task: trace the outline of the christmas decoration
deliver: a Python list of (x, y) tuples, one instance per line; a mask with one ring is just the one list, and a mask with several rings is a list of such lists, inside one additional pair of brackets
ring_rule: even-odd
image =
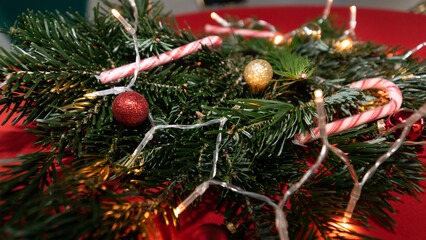
[(342, 40), (336, 42), (335, 45), (335, 50), (338, 52), (342, 52), (349, 51), (353, 46), (353, 42), (352, 38), (347, 37)]
[[(395, 193), (415, 195), (423, 190), (418, 181), (425, 171), (421, 162), (417, 160), (418, 149), (402, 142), (412, 125), (426, 113), (426, 105), (418, 99), (424, 99), (426, 64), (412, 55), (419, 47), (402, 55), (390, 57), (398, 49), (356, 40), (357, 47), (343, 53), (336, 50), (335, 43), (350, 37), (355, 42), (353, 12), (349, 30), (343, 32), (328, 19), (332, 1), (328, 1), (323, 16), (312, 21), (321, 26), (321, 41), (292, 41), (297, 29), (283, 35), (261, 20), (221, 21), (229, 33), (245, 26), (251, 38), (227, 38), (221, 39), (214, 35), (200, 39), (188, 29), (180, 29), (171, 16), (163, 13), (161, 4), (142, 0), (121, 0), (121, 5), (106, 2), (108, 7), (115, 7), (114, 15), (97, 7), (93, 19), (87, 20), (77, 14), (60, 15), (28, 12), (22, 15), (9, 33), (14, 38), (11, 53), (3, 50), (0, 59), (1, 113), (5, 120), (16, 123), (23, 118), (25, 125), (33, 121), (36, 127), (30, 130), (46, 150), (16, 157), (16, 164), (0, 172), (1, 188), (0, 227), (0, 235), (10, 239), (94, 239), (145, 238), (158, 230), (152, 220), (153, 216), (164, 218), (164, 222), (177, 231), (186, 219), (182, 211), (203, 211), (201, 203), (210, 197), (200, 197), (208, 191), (215, 191), (213, 205), (234, 228), (229, 238), (254, 238), (307, 239), (317, 236), (342, 238), (369, 238), (360, 232), (335, 226), (345, 223), (352, 227), (352, 217), (358, 226), (368, 226), (368, 219), (379, 219), (383, 226), (391, 228), (394, 223), (390, 214)], [(148, 128), (118, 128), (112, 117), (122, 117), (135, 107), (138, 112), (145, 112), (139, 105), (123, 106), (130, 98), (114, 103), (119, 97), (140, 92), (149, 103)], [(389, 115), (401, 106), (418, 110), (406, 120), (389, 129), (404, 128), (397, 141), (391, 133), (369, 142), (362, 141), (376, 132), (375, 125), (363, 119), (373, 120)], [(349, 117), (352, 113), (360, 112), (370, 98), (358, 89), (381, 88), (389, 95), (389, 104)], [(245, 90), (242, 71), (252, 59), (266, 59), (269, 67), (261, 71), (249, 68), (248, 72), (261, 73), (261, 78), (246, 80), (253, 94)], [(194, 231), (193, 239), (211, 231), (222, 233), (217, 226), (205, 225)], [(293, 137), (303, 144), (309, 141), (309, 129), (322, 141), (314, 141), (304, 147), (291, 144)], [(122, 86), (103, 84), (134, 75)], [(268, 28), (263, 37), (255, 37), (259, 32), (252, 27)], [(127, 119), (133, 124), (137, 114), (131, 114)], [(272, 77), (274, 86), (265, 87)], [(179, 62), (173, 59), (186, 55)], [(338, 136), (327, 136), (338, 131)], [(162, 67), (153, 67), (173, 61)]]
[[(211, 36), (198, 40), (177, 48), (165, 53), (156, 56), (141, 60), (138, 64), (139, 71), (143, 71), (169, 62), (183, 57), (198, 51), (203, 47), (201, 46), (207, 46), (211, 48), (220, 48), (222, 44), (221, 38), (217, 36)], [(106, 71), (102, 72), (99, 77), (101, 83), (108, 83), (124, 77), (132, 75), (135, 71), (136, 64), (132, 63), (121, 67)]]
[(424, 43), (421, 43), (414, 48), (409, 51), (408, 51), (401, 57), (396, 57), (401, 59), (404, 60), (405, 60), (412, 55), (412, 54), (426, 46), (426, 42), (422, 42)]
[[(415, 112), (412, 110), (407, 110), (403, 109), (405, 110), (399, 110), (395, 112), (386, 120), (385, 127), (386, 129), (390, 129), (396, 126), (401, 123), (406, 122), (406, 120)], [(419, 120), (414, 123), (411, 127), (410, 131), (407, 135), (407, 139), (414, 141), (415, 140), (421, 136), (424, 130), (424, 120), (425, 119), (421, 118)], [(396, 131), (398, 138), (401, 134), (401, 129), (400, 129)]]
[[(280, 44), (284, 38), (283, 34), (279, 33), (273, 25), (263, 20), (255, 20), (252, 18), (245, 19), (234, 22), (229, 22), (224, 19), (214, 12), (211, 13), (211, 18), (222, 26), (216, 26), (208, 24), (205, 25), (204, 30), (206, 33), (217, 34), (228, 34), (239, 35), (244, 37), (261, 38), (271, 38), (276, 44)], [(270, 31), (260, 30), (254, 30), (250, 29), (257, 25), (263, 28), (267, 28)], [(245, 29), (241, 27), (249, 27)]]
[[(111, 12), (120, 22), (124, 27), (126, 31), (133, 35), (134, 34), (136, 33), (136, 29), (131, 26), (121, 15), (116, 9), (112, 9)], [(132, 4), (134, 2), (133, 0)]]
[(112, 104), (112, 112), (115, 119), (120, 123), (126, 126), (130, 127), (134, 127), (139, 125), (143, 123), (147, 117), (149, 113), (149, 109), (148, 104), (145, 98), (140, 94), (132, 91), (128, 91), (120, 94), (115, 98)]
[[(140, 56), (139, 49), (137, 41), (138, 17), (139, 15), (136, 4), (134, 0), (128, 0), (133, 10), (133, 16), (135, 20), (133, 28), (121, 15), (116, 9), (112, 9), (111, 12), (116, 19), (122, 24), (124, 28), (132, 37), (133, 42), (136, 55), (135, 63), (134, 64), (133, 77), (127, 86), (122, 87), (114, 87), (110, 89), (98, 91), (85, 94), (84, 96), (88, 98), (96, 98), (96, 96), (103, 96), (112, 94), (116, 95), (128, 91), (133, 91), (132, 88), (136, 81), (138, 74), (140, 70)], [(115, 69), (116, 74), (114, 75), (113, 73), (113, 78), (117, 74), (120, 74), (131, 75), (131, 71), (126, 73), (126, 67), (122, 68)], [(96, 78), (102, 81), (102, 77), (96, 75)], [(150, 9), (151, 4), (149, 0), (148, 5)], [(113, 70), (106, 72), (115, 72)], [(112, 81), (117, 79), (111, 79)]]
[[(329, 123), (326, 127), (326, 131), (327, 135), (331, 135), (360, 125), (389, 115), (399, 109), (402, 104), (402, 96), (401, 92), (397, 86), (393, 83), (385, 79), (377, 78), (371, 78), (352, 83), (349, 88), (369, 89), (376, 88), (384, 90), (389, 96), (389, 103), (383, 106), (363, 112), (353, 116), (342, 119)], [(315, 136), (313, 138), (307, 130), (304, 135), (296, 135), (295, 138), (294, 143), (302, 145), (308, 142), (319, 138), (319, 129), (315, 128), (311, 130)]]
[(372, 178), (372, 177), (383, 163), (401, 147), (403, 140), (410, 132), (410, 128), (426, 114), (426, 103), (425, 103), (405, 121), (395, 126), (394, 128), (403, 128), (402, 132), (400, 136), (391, 146), (386, 153), (385, 153), (378, 158), (374, 165), (372, 165), (364, 175), (361, 182), (356, 181), (350, 195), (350, 199), (345, 210), (343, 222), (348, 222), (351, 218), (354, 212), (357, 203), (360, 198), (362, 190), (367, 181)]
[(350, 15), (349, 28), (345, 33), (344, 35), (350, 35), (355, 36), (355, 30), (357, 22), (356, 19), (356, 13), (357, 11), (356, 6), (351, 6), (350, 9)]
[(206, 33), (213, 34), (230, 34), (239, 35), (244, 37), (263, 38), (274, 38), (274, 37), (282, 35), (281, 33), (273, 32), (272, 31), (256, 30), (247, 29), (233, 28), (217, 26), (206, 24), (204, 29)]
[(267, 61), (261, 59), (257, 59), (248, 63), (244, 70), (244, 78), (253, 93), (256, 93), (263, 90), (265, 88), (272, 78), (273, 74), (273, 70), (271, 66)]
[(221, 16), (214, 12), (212, 12), (210, 16), (214, 20), (219, 24), (224, 27), (231, 27), (232, 25), (232, 24), (221, 17)]
[(324, 9), (323, 15), (321, 21), (322, 21), (328, 18), (330, 11), (333, 1), (334, 0), (327, 0), (327, 3), (325, 8)]
[(302, 26), (297, 32), (297, 36), (304, 41), (315, 41), (321, 39), (321, 28), (318, 24), (314, 22), (310, 22)]
[(224, 19), (218, 14), (216, 12), (212, 12), (211, 14), (211, 18), (223, 27), (236, 27), (241, 28), (243, 27), (252, 28), (255, 26), (259, 26), (263, 28), (267, 28), (268, 30), (272, 32), (276, 32), (276, 28), (271, 24), (263, 20), (259, 20), (252, 18), (247, 18), (232, 22), (229, 22)]

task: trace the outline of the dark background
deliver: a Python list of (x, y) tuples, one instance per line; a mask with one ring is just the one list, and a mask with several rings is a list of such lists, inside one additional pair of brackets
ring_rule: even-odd
[(36, 11), (41, 11), (43, 12), (47, 10), (52, 12), (57, 9), (61, 12), (64, 13), (69, 10), (77, 11), (84, 15), (86, 11), (86, 0), (41, 0), (37, 1), (31, 0), (20, 0), (16, 1), (4, 0), (0, 0), (0, 27), (3, 28), (12, 26), (15, 21), (17, 17), (24, 13), (29, 9)]

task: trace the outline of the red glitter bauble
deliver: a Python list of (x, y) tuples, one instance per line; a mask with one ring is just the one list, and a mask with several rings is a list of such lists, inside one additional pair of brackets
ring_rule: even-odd
[[(387, 119), (386, 124), (386, 129), (389, 129), (395, 126), (400, 123), (404, 122), (415, 112), (411, 110), (400, 110), (395, 112)], [(424, 129), (424, 120), (425, 119), (421, 118), (413, 124), (406, 138), (413, 141), (414, 140), (421, 136)], [(401, 134), (402, 130), (403, 129), (399, 129), (394, 132), (399, 136)]]
[(225, 227), (214, 224), (208, 223), (210, 224), (206, 224), (202, 225), (196, 229), (195, 230), (192, 235), (191, 239), (194, 240), (227, 240), (229, 239), (228, 235), (228, 231)]
[(112, 104), (112, 112), (115, 119), (120, 123), (124, 125), (129, 127), (133, 127), (139, 125), (144, 122), (148, 115), (149, 111), (148, 103), (144, 97), (140, 94), (132, 91), (127, 91), (129, 92), (124, 92), (118, 95), (114, 100)]

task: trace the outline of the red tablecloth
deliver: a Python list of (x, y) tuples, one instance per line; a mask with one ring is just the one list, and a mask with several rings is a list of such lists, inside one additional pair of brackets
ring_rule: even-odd
[[(356, 33), (360, 40), (376, 42), (394, 46), (399, 45), (410, 49), (422, 42), (426, 41), (426, 16), (392, 11), (375, 10), (358, 8)], [(394, 217), (397, 223), (394, 233), (380, 228), (368, 231), (371, 236), (386, 239), (407, 239), (414, 240), (426, 239), (426, 229), (424, 228), (426, 220), (426, 205), (411, 197), (401, 196), (401, 202), (393, 203), (397, 211)], [(303, 7), (291, 6), (281, 7), (276, 6), (272, 7), (227, 9), (215, 11), (223, 16), (227, 14), (241, 18), (256, 16), (257, 18), (265, 20), (278, 27), (279, 31), (284, 33), (292, 30), (309, 20), (321, 15), (324, 7)], [(224, 221), (220, 214), (214, 212), (215, 205), (214, 201), (199, 206), (196, 211), (185, 211), (181, 216), (181, 229), (159, 225), (160, 231), (156, 238), (171, 239), (190, 239), (200, 232), (200, 226), (207, 223), (220, 224)], [(32, 152), (38, 148), (31, 144), (37, 139), (24, 132), (21, 124), (13, 126), (9, 123), (0, 127), (0, 159), (12, 158), (19, 154)], [(210, 11), (178, 16), (177, 19), (180, 26), (184, 27), (186, 23), (195, 31), (202, 30), (206, 23), (215, 24), (209, 17)], [(338, 22), (348, 21), (350, 11), (346, 8), (332, 8), (331, 15), (337, 14)], [(416, 54), (422, 58), (426, 58), (426, 49), (422, 50)], [(422, 202), (426, 202), (426, 194), (421, 194), (420, 198)], [(422, 161), (426, 164), (426, 156), (424, 152)], [(6, 117), (4, 113), (0, 118), (1, 123)], [(361, 232), (368, 233), (362, 229), (356, 229)], [(426, 180), (422, 184), (426, 186)]]

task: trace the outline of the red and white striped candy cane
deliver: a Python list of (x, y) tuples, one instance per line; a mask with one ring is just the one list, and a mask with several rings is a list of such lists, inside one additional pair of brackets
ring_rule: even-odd
[[(139, 63), (139, 71), (143, 71), (172, 61), (183, 57), (195, 52), (199, 51), (202, 47), (204, 45), (210, 48), (220, 48), (222, 45), (222, 39), (218, 36), (209, 36), (190, 43), (162, 54), (141, 60)], [(133, 75), (135, 70), (136, 64), (132, 63), (117, 68), (102, 72), (99, 77), (101, 83), (105, 84), (119, 79), (125, 77)]]
[(231, 34), (240, 35), (245, 37), (266, 38), (273, 38), (277, 36), (278, 35), (282, 35), (281, 33), (269, 31), (252, 30), (248, 29), (244, 29), (234, 28), (224, 27), (207, 24), (206, 24), (204, 29), (206, 33), (217, 34)]
[[(327, 135), (331, 135), (366, 123), (371, 121), (385, 117), (390, 115), (401, 107), (402, 101), (402, 95), (400, 90), (395, 84), (388, 80), (379, 78), (371, 78), (352, 83), (349, 88), (372, 89), (381, 89), (385, 91), (389, 96), (389, 102), (385, 105), (378, 108), (369, 110), (346, 118), (331, 122), (326, 125), (326, 129)], [(295, 136), (294, 143), (301, 145), (319, 138), (319, 131), (318, 127), (311, 129), (315, 137), (311, 136), (307, 130), (304, 134), (299, 134)]]

